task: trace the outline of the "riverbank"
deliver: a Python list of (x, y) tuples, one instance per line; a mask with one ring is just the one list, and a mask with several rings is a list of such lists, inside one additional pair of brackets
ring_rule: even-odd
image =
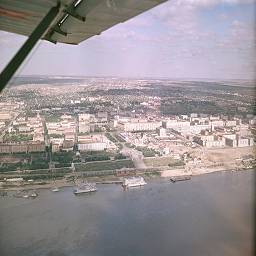
[[(159, 174), (153, 173), (141, 173), (137, 175), (143, 176), (147, 180), (158, 178), (168, 178), (182, 176), (195, 176), (213, 173), (218, 172), (243, 172), (249, 170), (255, 170), (253, 169), (237, 169), (209, 168), (195, 168), (191, 171), (187, 171), (184, 169), (176, 169), (159, 171)], [(53, 182), (49, 180), (45, 180), (42, 184), (24, 183), (26, 184), (12, 184), (8, 185), (4, 184), (5, 185), (0, 186), (0, 191), (8, 191), (27, 190), (48, 189), (52, 189), (55, 187), (61, 188), (66, 187), (72, 187), (76, 185), (74, 181), (68, 181), (64, 179), (56, 180), (53, 184)], [(121, 184), (124, 177), (119, 177), (112, 175), (101, 177), (89, 177), (85, 180), (88, 182), (94, 182), (97, 184)], [(82, 179), (78, 179), (79, 183), (83, 181)]]

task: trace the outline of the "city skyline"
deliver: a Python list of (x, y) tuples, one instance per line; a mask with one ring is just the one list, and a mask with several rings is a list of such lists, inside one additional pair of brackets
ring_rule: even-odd
[[(102, 76), (125, 77), (179, 78), (183, 79), (187, 78), (218, 79), (255, 79), (254, 71), (256, 63), (254, 58), (255, 52), (254, 29), (254, 15), (255, 1), (234, 1), (230, 0), (210, 1), (180, 1), (176, 0), (167, 2), (122, 24), (119, 24), (97, 36), (91, 38), (77, 46), (73, 46), (61, 44), (54, 45), (42, 40), (16, 75), (51, 75), (74, 76)], [(0, 41), (1, 51), (0, 69), (2, 70), (27, 37), (2, 32)]]

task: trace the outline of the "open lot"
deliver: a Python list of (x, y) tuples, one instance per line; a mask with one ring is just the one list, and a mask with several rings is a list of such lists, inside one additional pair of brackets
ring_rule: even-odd
[(172, 165), (181, 165), (181, 161), (179, 160), (177, 160), (171, 157), (153, 157), (149, 158), (145, 158), (144, 161), (144, 162), (147, 167), (156, 167)]
[(249, 155), (254, 155), (255, 157), (255, 149), (252, 148), (254, 147), (246, 147), (242, 148), (232, 148), (216, 149), (206, 150), (206, 156), (209, 161), (216, 162), (224, 162), (222, 163), (229, 162), (235, 162), (236, 160), (237, 159), (242, 158)]

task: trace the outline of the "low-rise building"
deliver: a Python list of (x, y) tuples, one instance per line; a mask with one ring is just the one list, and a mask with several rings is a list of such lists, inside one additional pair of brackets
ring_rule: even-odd
[(254, 138), (251, 136), (245, 137), (239, 136), (241, 135), (236, 134), (234, 139), (234, 137), (226, 137), (225, 140), (226, 145), (232, 147), (244, 147), (253, 146), (254, 144)]
[(214, 135), (215, 134), (201, 134), (203, 135), (198, 135), (194, 137), (194, 141), (200, 145), (209, 148), (216, 148), (224, 147), (225, 145), (225, 139), (223, 137)]
[(66, 138), (63, 142), (62, 149), (66, 151), (72, 151), (74, 146), (74, 141), (72, 140), (66, 140)]

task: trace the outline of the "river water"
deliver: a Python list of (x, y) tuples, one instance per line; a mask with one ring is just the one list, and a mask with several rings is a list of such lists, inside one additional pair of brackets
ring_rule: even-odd
[(144, 188), (134, 188), (124, 192), (120, 185), (98, 185), (98, 191), (94, 194), (78, 196), (73, 195), (72, 188), (63, 188), (59, 193), (54, 193), (49, 190), (39, 190), (39, 197), (33, 200), (16, 198), (10, 196), (0, 198), (0, 256), (39, 256), (43, 255), (52, 256), (102, 256), (163, 256), (184, 256), (188, 255), (203, 256), (246, 256), (252, 255), (253, 239), (253, 220), (254, 184), (253, 171), (245, 172), (223, 172), (193, 177), (190, 181), (179, 182), (174, 184), (167, 179), (150, 180)]

